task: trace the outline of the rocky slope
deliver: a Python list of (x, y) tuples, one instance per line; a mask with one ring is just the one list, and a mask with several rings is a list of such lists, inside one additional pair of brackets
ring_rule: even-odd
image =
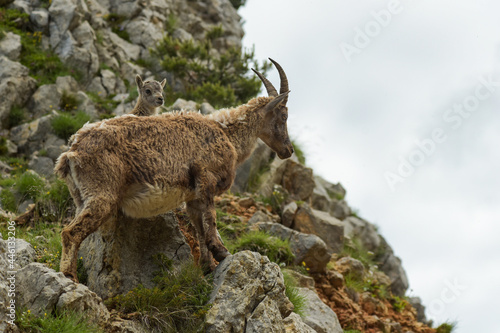
[[(67, 149), (66, 138), (85, 122), (124, 114), (132, 109), (137, 97), (133, 83), (136, 73), (146, 78), (167, 78), (170, 96), (177, 96), (190, 91), (188, 85), (199, 73), (189, 71), (187, 80), (175, 75), (179, 59), (164, 59), (153, 53), (165, 36), (185, 44), (168, 44), (177, 47), (194, 47), (189, 41), (206, 41), (208, 59), (221, 59), (227, 50), (240, 49), (243, 32), (241, 19), (229, 0), (190, 1), (176, 0), (125, 1), (121, 0), (0, 0), (0, 170), (2, 177), (0, 185), (0, 220), (4, 240), (9, 237), (9, 222), (16, 218), (18, 234), (27, 235), (36, 224), (69, 221), (74, 212), (63, 184), (56, 180), (52, 171), (56, 158)], [(367, 332), (434, 332), (427, 325), (420, 301), (403, 298), (409, 285), (401, 261), (372, 224), (356, 216), (345, 200), (346, 190), (339, 184), (331, 184), (317, 176), (295, 158), (281, 162), (263, 143), (259, 143), (252, 157), (241, 166), (231, 192), (241, 195), (226, 195), (217, 199), (220, 226), (234, 237), (259, 230), (288, 242), (294, 259), (286, 264), (288, 273), (297, 281), (305, 302), (302, 315), (292, 312), (294, 307), (287, 296), (282, 267), (256, 251), (240, 251), (220, 264), (214, 274), (214, 288), (211, 293), (203, 327), (208, 332), (340, 332), (348, 330)], [(10, 299), (9, 271), (15, 271), (16, 306), (39, 316), (62, 310), (82, 312), (108, 332), (149, 332), (130, 315), (106, 307), (103, 301), (128, 292), (140, 284), (151, 288), (158, 263), (154, 257), (159, 254), (178, 264), (198, 258), (197, 245), (185, 215), (181, 210), (144, 221), (131, 220), (122, 216), (103, 227), (85, 241), (80, 252), (82, 272), (86, 274), (86, 284), (75, 284), (57, 272), (58, 253), (44, 253), (53, 241), (43, 236), (26, 236), (33, 245), (23, 239), (0, 241), (0, 307), (7, 310)], [(178, 100), (166, 109), (192, 109), (210, 113), (215, 109), (207, 102)], [(7, 324), (11, 311), (0, 312), (0, 330), (16, 331), (17, 327)], [(9, 262), (9, 254), (14, 245), (17, 259), (14, 265)]]

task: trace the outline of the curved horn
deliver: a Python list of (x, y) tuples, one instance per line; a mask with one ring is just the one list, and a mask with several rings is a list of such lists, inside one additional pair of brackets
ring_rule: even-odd
[[(288, 80), (285, 73), (283, 69), (277, 62), (270, 58), (268, 59), (274, 64), (277, 69), (279, 73), (281, 83), (280, 90), (280, 94), (282, 94), (289, 91), (288, 82)], [(288, 99), (288, 95), (283, 101), (283, 105), (286, 105)]]
[(274, 97), (278, 96), (278, 94), (275, 88), (270, 81), (266, 78), (260, 73), (254, 69), (252, 67), (252, 71), (254, 71), (261, 80), (263, 82), (268, 94), (270, 97)]

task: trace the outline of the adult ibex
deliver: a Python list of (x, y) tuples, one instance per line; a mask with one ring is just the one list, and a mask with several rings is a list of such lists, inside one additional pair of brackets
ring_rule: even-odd
[(56, 173), (66, 181), (77, 208), (76, 217), (62, 232), (62, 253), (60, 270), (76, 282), (77, 254), (81, 242), (107, 220), (115, 216), (118, 210), (131, 217), (138, 218), (151, 217), (169, 211), (186, 202), (188, 215), (195, 227), (200, 245), (200, 264), (211, 270), (215, 268), (212, 257), (221, 262), (229, 253), (217, 236), (214, 197), (229, 189), (235, 176), (235, 170), (253, 151), (257, 138), (262, 139), (281, 159), (289, 158), (294, 152), (287, 131), (287, 121), (288, 111), (286, 106), (289, 90), (286, 75), (279, 64), (271, 60), (279, 71), (281, 83), (279, 95), (270, 82), (261, 74), (254, 70), (266, 87), (269, 97), (259, 97), (235, 108), (221, 110), (209, 116), (191, 112), (181, 112), (145, 117), (127, 115), (86, 125), (72, 137), (70, 149), (59, 157), (55, 169)]

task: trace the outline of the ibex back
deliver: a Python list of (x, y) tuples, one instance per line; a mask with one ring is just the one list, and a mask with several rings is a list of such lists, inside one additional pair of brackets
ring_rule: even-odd
[(293, 147), (289, 139), (286, 126), (287, 116), (288, 81), (282, 68), (272, 60), (279, 72), (281, 80), (280, 95), (269, 81), (256, 71), (268, 90), (269, 97), (254, 98), (244, 105), (231, 109), (221, 110), (209, 116), (188, 112), (179, 112), (147, 117), (128, 115), (86, 125), (72, 137), (70, 149), (59, 157), (55, 169), (56, 173), (66, 181), (77, 208), (76, 217), (62, 232), (62, 253), (60, 269), (66, 275), (77, 281), (76, 271), (77, 255), (81, 242), (107, 220), (115, 217), (119, 209), (131, 217), (152, 217), (175, 208), (186, 201), (188, 215), (196, 230), (201, 252), (200, 263), (210, 270), (215, 269), (212, 257), (221, 262), (229, 253), (217, 236), (214, 197), (229, 189), (234, 179), (236, 169), (253, 151), (257, 138), (261, 139), (283, 159), (293, 155)]

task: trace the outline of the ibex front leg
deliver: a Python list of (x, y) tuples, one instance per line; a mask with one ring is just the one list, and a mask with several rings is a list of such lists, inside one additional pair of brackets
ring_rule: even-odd
[(203, 212), (207, 209), (201, 200), (194, 200), (187, 203), (187, 212), (191, 222), (193, 224), (196, 231), (197, 237), (199, 243), (200, 253), (199, 265), (203, 267), (205, 271), (213, 271), (215, 267), (212, 256), (208, 250), (205, 240), (205, 234), (206, 234), (203, 222)]

